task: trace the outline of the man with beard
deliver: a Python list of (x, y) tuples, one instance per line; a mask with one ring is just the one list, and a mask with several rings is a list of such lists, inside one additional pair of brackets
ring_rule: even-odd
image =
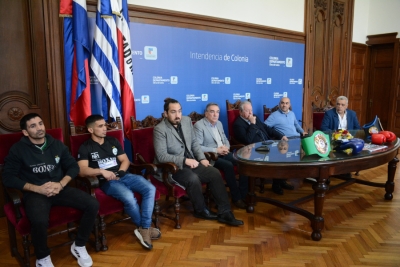
[[(219, 172), (216, 168), (212, 167), (202, 151), (194, 133), (192, 123), (190, 118), (186, 116), (182, 116), (182, 109), (180, 103), (174, 99), (168, 98), (164, 100), (164, 120), (159, 123), (154, 129), (153, 137), (155, 153), (155, 163), (161, 163), (172, 162), (178, 166), (179, 171), (172, 175), (172, 179), (178, 184), (184, 187), (193, 205), (195, 217), (210, 220), (218, 220), (219, 222), (235, 226), (243, 225), (243, 221), (236, 219), (231, 210), (227, 192), (221, 176)], [(215, 200), (218, 210), (218, 214), (207, 209), (202, 192), (202, 183), (207, 183)]]
[[(86, 127), (91, 134), (91, 138), (84, 142), (81, 146), (78, 153), (78, 162), (80, 169), (80, 175), (85, 176), (98, 176), (101, 189), (107, 194), (123, 202), (125, 211), (131, 218), (133, 222), (138, 228), (133, 231), (144, 248), (151, 250), (153, 248), (151, 239), (158, 239), (161, 235), (160, 231), (156, 228), (151, 228), (151, 222), (154, 205), (155, 187), (147, 180), (141, 176), (129, 173), (128, 170), (130, 162), (119, 141), (115, 138), (106, 135), (107, 131), (106, 123), (104, 119), (101, 115), (91, 115), (85, 119)], [(142, 201), (140, 207), (133, 192), (138, 192), (142, 197)]]
[(3, 175), (3, 182), (6, 187), (15, 188), (23, 191), (23, 199), (26, 213), (31, 225), (31, 237), (37, 259), (36, 266), (53, 267), (50, 255), (50, 250), (47, 245), (47, 233), (50, 210), (52, 206), (63, 206), (75, 208), (83, 212), (75, 241), (71, 247), (71, 253), (77, 258), (79, 266), (92, 266), (93, 262), (85, 247), (87, 241), (93, 228), (99, 207), (97, 200), (83, 191), (66, 185), (78, 175), (79, 167), (75, 160), (70, 154), (68, 148), (60, 141), (47, 134), (41, 117), (35, 113), (31, 113), (24, 116), (20, 121), (20, 126), (24, 135), (18, 143), (14, 144), (5, 160), (5, 165)]

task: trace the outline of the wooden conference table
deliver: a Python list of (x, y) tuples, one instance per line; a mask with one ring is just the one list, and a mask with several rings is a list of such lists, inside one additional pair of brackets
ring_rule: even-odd
[[(331, 152), (328, 157), (322, 158), (317, 155), (305, 155), (301, 148), (301, 141), (299, 137), (296, 139), (290, 139), (285, 145), (284, 141), (275, 141), (269, 146), (270, 152), (259, 152), (255, 150), (263, 144), (259, 143), (246, 146), (238, 150), (233, 156), (237, 159), (238, 165), (239, 173), (249, 177), (249, 190), (247, 198), (248, 204), (247, 212), (253, 213), (256, 200), (268, 203), (283, 208), (301, 215), (309, 219), (313, 231), (311, 235), (313, 240), (318, 241), (322, 238), (321, 231), (324, 226), (324, 219), (322, 215), (325, 195), (329, 188), (329, 177), (342, 174), (364, 170), (388, 163), (388, 177), (386, 183), (375, 183), (353, 178), (347, 178), (341, 186), (356, 183), (385, 188), (385, 199), (390, 200), (393, 198), (394, 185), (394, 178), (396, 170), (398, 149), (400, 145), (399, 139), (391, 143), (385, 144), (388, 147), (374, 151), (364, 150), (356, 155), (348, 155), (343, 152)], [(314, 214), (298, 207), (296, 205), (305, 201), (307, 198), (292, 202), (287, 204), (267, 197), (256, 196), (255, 191), (255, 178), (270, 178), (281, 179), (294, 178), (299, 179), (310, 178), (314, 178), (318, 181), (313, 184), (314, 194)], [(364, 136), (363, 131), (353, 132), (353, 136), (360, 137)]]

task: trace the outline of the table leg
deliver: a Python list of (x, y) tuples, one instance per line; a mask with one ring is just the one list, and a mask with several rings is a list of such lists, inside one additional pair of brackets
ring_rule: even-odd
[(247, 200), (247, 212), (249, 213), (253, 213), (254, 211), (254, 207), (256, 199), (255, 190), (255, 177), (248, 177), (248, 192), (246, 202)]
[(385, 195), (385, 199), (388, 200), (392, 200), (393, 196), (394, 186), (394, 178), (397, 166), (397, 163), (400, 161), (396, 158), (398, 157), (396, 157), (388, 163), (388, 177), (387, 181), (385, 185), (385, 191), (386, 191)]
[(322, 216), (323, 207), (325, 196), (325, 192), (330, 188), (326, 183), (329, 176), (327, 167), (320, 168), (320, 177), (318, 178), (318, 182), (313, 185), (314, 193), (314, 216), (311, 220), (311, 226), (313, 230), (311, 237), (315, 241), (319, 241), (322, 237), (321, 232), (324, 226), (324, 219)]

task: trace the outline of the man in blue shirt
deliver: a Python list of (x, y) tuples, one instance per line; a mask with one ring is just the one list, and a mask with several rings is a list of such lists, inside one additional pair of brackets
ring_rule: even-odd
[[(279, 104), (279, 109), (271, 114), (264, 122), (267, 125), (280, 133), (284, 136), (289, 137), (301, 137), (299, 136), (308, 134), (302, 129), (297, 120), (294, 112), (290, 110), (291, 105), (289, 97), (281, 97)], [(279, 194), (283, 194), (283, 188), (291, 190), (295, 188), (284, 180), (278, 180), (282, 184), (273, 183), (272, 189), (275, 193)]]
[(265, 122), (268, 126), (273, 128), (287, 137), (293, 137), (308, 134), (300, 126), (297, 120), (294, 112), (290, 110), (291, 105), (289, 97), (281, 97), (279, 104), (279, 109), (271, 114), (270, 115)]

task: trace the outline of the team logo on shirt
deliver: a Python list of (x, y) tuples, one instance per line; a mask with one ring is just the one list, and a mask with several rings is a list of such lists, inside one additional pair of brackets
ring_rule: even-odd
[(58, 164), (60, 160), (59, 156), (57, 154), (55, 157), (56, 164)]
[(95, 160), (100, 158), (98, 152), (92, 152), (91, 154), (92, 160)]
[(117, 149), (114, 145), (112, 148), (112, 153), (115, 155), (117, 155), (118, 150)]

